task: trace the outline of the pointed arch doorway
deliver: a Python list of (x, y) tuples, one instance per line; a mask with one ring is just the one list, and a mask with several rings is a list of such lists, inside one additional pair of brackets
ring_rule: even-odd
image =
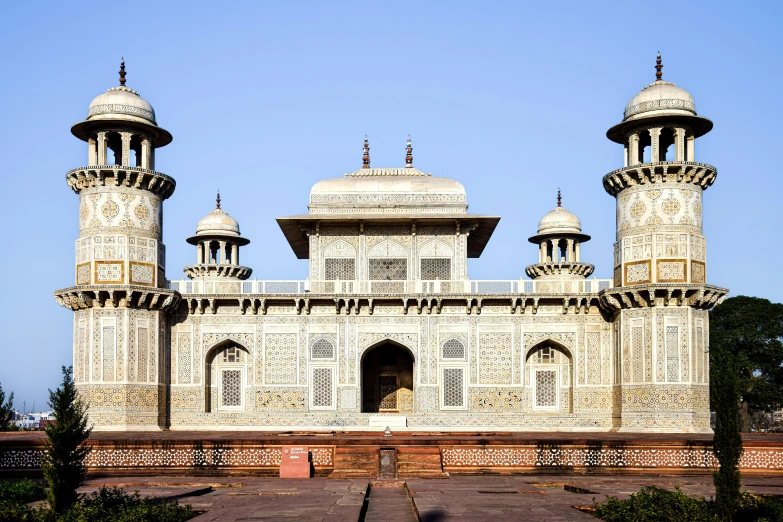
[(362, 403), (362, 412), (371, 413), (412, 413), (414, 401), (413, 377), (414, 373), (414, 358), (410, 351), (406, 348), (390, 341), (385, 341), (368, 350), (363, 354), (361, 367)]

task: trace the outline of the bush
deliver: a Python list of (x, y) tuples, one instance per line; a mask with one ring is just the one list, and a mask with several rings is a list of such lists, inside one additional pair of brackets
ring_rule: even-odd
[(46, 492), (43, 486), (29, 479), (24, 479), (17, 481), (6, 481), (0, 482), (0, 501), (8, 501), (13, 503), (22, 504), (44, 499), (46, 496)]
[[(639, 493), (633, 494), (628, 500), (620, 500), (615, 497), (608, 497), (604, 503), (596, 505), (595, 517), (608, 522), (679, 522), (683, 521), (694, 522), (715, 522), (723, 520), (715, 501), (689, 497), (676, 488), (674, 492), (654, 487), (643, 487)], [(740, 497), (737, 510), (733, 514), (732, 521), (737, 522), (768, 522), (783, 521), (783, 499), (761, 497), (743, 492)]]
[(77, 503), (60, 513), (44, 507), (35, 509), (13, 501), (0, 501), (0, 520), (11, 522), (159, 522), (183, 522), (198, 515), (190, 506), (181, 506), (176, 502), (161, 501), (140, 497), (137, 493), (127, 494), (121, 488), (103, 488), (83, 498)]

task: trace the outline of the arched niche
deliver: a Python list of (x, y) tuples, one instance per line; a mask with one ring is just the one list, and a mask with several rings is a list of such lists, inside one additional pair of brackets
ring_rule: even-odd
[(390, 338), (386, 338), (370, 345), (362, 351), (360, 361), (361, 411), (367, 413), (385, 413), (402, 414), (413, 413), (414, 409), (415, 377), (415, 355), (410, 348)]
[(226, 339), (214, 345), (206, 352), (205, 361), (205, 412), (238, 412), (250, 409), (249, 398), (249, 386), (252, 363), (252, 358), (250, 350), (241, 344), (231, 339)]

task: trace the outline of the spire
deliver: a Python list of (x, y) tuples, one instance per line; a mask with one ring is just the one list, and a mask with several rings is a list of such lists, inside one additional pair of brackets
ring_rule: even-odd
[(124, 56), (121, 60), (121, 64), (119, 73), (120, 79), (120, 86), (125, 86), (126, 81), (125, 77), (127, 73), (126, 73), (125, 69)]
[(220, 194), (218, 189), (216, 201), (216, 207), (217, 209), (221, 209), (221, 199)]
[(657, 56), (655, 70), (656, 68), (656, 81), (661, 81), (662, 79), (662, 68), (663, 68), (661, 56), (660, 52), (658, 52)]
[(369, 150), (370, 150), (368, 141), (367, 136), (365, 136), (363, 152), (363, 162), (362, 169), (370, 169), (370, 161)]
[(412, 146), (410, 136), (409, 134), (408, 136), (406, 148), (406, 168), (413, 168), (412, 161)]
[(562, 198), (561, 197), (561, 193), (560, 188), (558, 188), (557, 199), (557, 207), (561, 207), (561, 202)]

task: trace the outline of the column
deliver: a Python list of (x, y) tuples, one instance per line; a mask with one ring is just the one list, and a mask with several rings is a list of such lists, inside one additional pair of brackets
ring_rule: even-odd
[(551, 238), (550, 242), (552, 247), (552, 257), (550, 262), (553, 263), (557, 263), (558, 261), (559, 254), (558, 250), (559, 250), (557, 243), (557, 240)]
[(207, 242), (208, 248), (208, 255), (209, 263), (212, 264), (216, 264), (217, 260), (217, 252), (212, 249), (212, 241)]
[(567, 242), (567, 261), (569, 262), (573, 262), (574, 260), (574, 240), (572, 239), (568, 239)]
[(97, 157), (97, 141), (92, 137), (88, 139), (88, 166), (92, 166), (96, 165)]
[(693, 162), (695, 161), (695, 138), (691, 132), (686, 138), (687, 146), (687, 156), (686, 161)]
[(684, 161), (685, 157), (684, 151), (685, 141), (685, 129), (681, 127), (677, 127), (675, 130), (675, 161), (679, 162)]
[(150, 154), (151, 144), (149, 140), (145, 138), (142, 140), (141, 147), (141, 167), (145, 169), (150, 169)]
[(581, 261), (580, 248), (580, 244), (578, 241), (575, 245), (575, 262), (579, 262)]
[(225, 264), (226, 262), (226, 241), (220, 241), (219, 245), (218, 257), (219, 255), (220, 259), (217, 264)]
[(203, 259), (203, 243), (199, 242), (197, 245), (197, 264), (201, 264)]
[(106, 154), (107, 150), (106, 137), (106, 132), (99, 132), (97, 135), (97, 147), (98, 145), (97, 154), (97, 163), (102, 166), (106, 164)]
[(638, 132), (634, 132), (629, 136), (630, 156), (629, 160), (630, 166), (638, 165), (640, 163), (639, 158), (639, 136)]
[(629, 158), (630, 146), (628, 140), (624, 143), (624, 147), (623, 166), (628, 168), (629, 164)]
[(231, 246), (232, 250), (231, 261), (233, 265), (237, 265), (239, 264), (238, 259), (238, 245), (236, 244), (232, 244)]
[(546, 240), (542, 240), (540, 244), (539, 253), (539, 263), (545, 263), (546, 261), (546, 256), (547, 244)]
[(122, 152), (122, 158), (121, 165), (128, 166), (130, 165), (130, 161), (129, 157), (130, 149), (131, 133), (127, 132), (121, 132)]
[(660, 127), (654, 127), (649, 129), (650, 134), (651, 138), (651, 154), (650, 156), (651, 162), (656, 162), (660, 161), (660, 135), (662, 128)]

